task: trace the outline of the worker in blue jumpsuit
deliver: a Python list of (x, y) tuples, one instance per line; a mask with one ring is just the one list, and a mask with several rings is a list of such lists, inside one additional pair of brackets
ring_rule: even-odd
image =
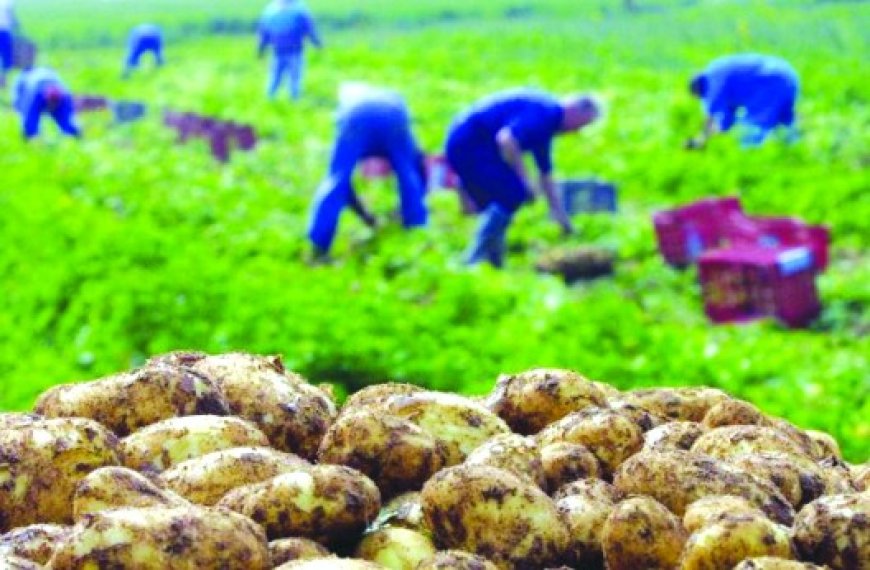
[(13, 90), (13, 104), (15, 109), (21, 115), (23, 135), (26, 140), (30, 140), (38, 135), (42, 115), (47, 114), (52, 117), (62, 132), (70, 136), (77, 138), (81, 136), (81, 130), (76, 122), (73, 99), (71, 93), (53, 70), (46, 68), (35, 68), (23, 72), (19, 75)]
[(446, 145), (447, 158), (460, 180), (461, 185), (480, 213), (480, 221), (473, 243), (465, 256), (468, 264), (487, 262), (498, 268), (504, 264), (507, 230), (517, 210), (535, 196), (527, 173), (523, 155), (531, 152), (539, 172), (539, 188), (547, 200), (552, 218), (567, 233), (574, 231), (571, 222), (558, 195), (552, 175), (552, 143), (555, 136), (578, 131), (598, 119), (601, 112), (599, 103), (591, 96), (579, 95), (560, 99), (543, 92), (531, 90), (514, 90), (493, 95), (479, 102), (455, 119), (450, 128)]
[(308, 236), (313, 245), (316, 257), (326, 257), (332, 245), (342, 210), (348, 205), (370, 226), (375, 225), (375, 220), (358, 198), (352, 186), (352, 176), (358, 162), (367, 158), (377, 157), (387, 160), (396, 176), (400, 200), (400, 211), (403, 224), (408, 229), (427, 225), (428, 214), (425, 202), (425, 174), (424, 159), (411, 130), (409, 111), (402, 97), (392, 90), (359, 84), (342, 86), (337, 117), (337, 135), (333, 147), (328, 176), (319, 187), (312, 208), (308, 231)]
[(149, 53), (153, 54), (157, 67), (164, 65), (163, 48), (164, 43), (162, 31), (158, 26), (151, 24), (142, 24), (133, 28), (128, 38), (128, 46), (123, 75), (126, 78), (139, 66), (141, 59), (145, 54)]
[(320, 49), (322, 44), (313, 19), (309, 11), (301, 0), (275, 0), (264, 10), (259, 27), (260, 40), (258, 52), (262, 58), (269, 46), (273, 48), (273, 61), (267, 91), (269, 98), (273, 100), (286, 75), (290, 94), (293, 99), (298, 99), (301, 94), (301, 85), (304, 67), (304, 49), (307, 40)]
[(779, 127), (787, 128), (787, 140), (793, 140), (797, 138), (795, 106), (799, 95), (799, 78), (793, 67), (786, 61), (778, 57), (756, 54), (740, 54), (717, 58), (703, 71), (692, 78), (690, 85), (690, 92), (702, 101), (706, 121), (702, 135), (687, 142), (688, 148), (702, 148), (710, 137), (719, 132), (726, 132), (738, 123), (746, 129), (742, 140), (745, 147), (761, 145), (773, 130)]

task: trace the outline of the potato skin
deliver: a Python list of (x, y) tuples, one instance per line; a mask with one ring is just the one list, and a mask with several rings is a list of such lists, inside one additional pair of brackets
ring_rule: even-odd
[(423, 388), (415, 385), (403, 383), (386, 383), (368, 386), (356, 392), (348, 397), (340, 411), (340, 415), (342, 415), (363, 409), (374, 410), (383, 410), (385, 405), (390, 399), (400, 396), (404, 396), (427, 391)]
[(745, 560), (733, 568), (733, 570), (825, 570), (821, 567), (810, 563), (800, 562), (773, 557), (759, 557)]
[(264, 447), (269, 445), (265, 435), (251, 423), (234, 417), (206, 416), (189, 416), (166, 420), (146, 427), (121, 440), (119, 448), (124, 465), (135, 470), (157, 474), (182, 462), (217, 451), (245, 446)]
[(745, 498), (732, 495), (712, 495), (702, 498), (692, 503), (687, 507), (683, 520), (683, 524), (686, 530), (691, 534), (703, 528), (732, 516), (749, 515), (761, 517), (765, 516), (761, 510), (754, 506)]
[(731, 568), (747, 558), (763, 556), (770, 556), (788, 559), (793, 559), (793, 549), (788, 528), (777, 524), (764, 517), (740, 515), (726, 518), (703, 528), (691, 536), (685, 546), (680, 566), (681, 570), (717, 570), (723, 568)]
[(842, 460), (842, 454), (838, 442), (829, 434), (814, 430), (806, 430), (805, 433), (811, 443), (813, 451), (813, 457), (819, 460), (826, 459), (831, 457)]
[(211, 453), (179, 463), (159, 475), (159, 480), (174, 492), (194, 503), (206, 506), (213, 506), (230, 491), (236, 488), (265, 481), (283, 473), (291, 472), (310, 465), (307, 461), (295, 455), (263, 447), (238, 447)]
[(271, 568), (268, 547), (262, 530), (247, 518), (225, 510), (196, 507), (168, 508), (157, 507), (110, 510), (87, 516), (75, 526), (69, 538), (59, 545), (47, 567), (52, 570), (69, 570), (81, 568), (136, 568), (140, 570), (185, 569), (210, 568), (264, 570)]
[(639, 406), (661, 417), (676, 421), (686, 421), (701, 422), (709, 410), (717, 404), (731, 398), (724, 392), (717, 389), (705, 387), (693, 387), (691, 388), (658, 388), (633, 390), (622, 393), (621, 398), (625, 402)]
[(688, 505), (701, 498), (711, 495), (737, 495), (747, 499), (775, 521), (785, 524), (791, 524), (795, 511), (777, 488), (768, 482), (757, 479), (745, 471), (714, 458), (689, 452), (673, 451), (657, 453), (642, 453), (631, 458), (622, 465), (614, 477), (614, 486), (625, 494), (641, 494), (653, 497), (679, 516), (683, 516)]
[(250, 517), (264, 527), (269, 538), (300, 537), (312, 538), (319, 541), (350, 537), (363, 531), (376, 517), (380, 508), (380, 494), (374, 482), (358, 471), (343, 466), (318, 465), (281, 475), (262, 483), (237, 488), (226, 495), (218, 504)]
[(0, 431), (0, 494), (0, 532), (5, 532), (12, 528), (39, 523), (71, 524), (73, 520), (73, 496), (76, 484), (90, 472), (101, 467), (119, 464), (118, 441), (115, 435), (99, 424), (85, 418), (66, 418), (36, 421), (24, 427)]
[(775, 428), (762, 426), (726, 426), (708, 430), (696, 440), (690, 451), (694, 453), (707, 455), (720, 459), (726, 459), (740, 455), (767, 452), (777, 452), (790, 454), (798, 456), (807, 456), (803, 449), (795, 442), (781, 431)]
[(394, 570), (415, 570), (423, 561), (436, 553), (435, 547), (431, 540), (425, 535), (415, 531), (403, 528), (384, 528), (366, 534), (360, 542), (353, 557), (378, 563)]
[(275, 568), (275, 570), (387, 570), (384, 566), (368, 561), (348, 559), (343, 559), (335, 557), (325, 557), (316, 559), (292, 561)]
[(505, 470), (488, 466), (462, 465), (442, 470), (428, 481), (422, 490), (422, 504), (427, 527), (432, 530), (436, 544), (443, 548), (456, 548), (484, 556), (500, 567), (521, 570), (539, 569), (558, 562), (565, 553), (568, 538), (567, 531), (553, 503), (541, 489)]
[(729, 463), (745, 470), (755, 476), (771, 482), (775, 485), (796, 509), (805, 504), (812, 501), (826, 493), (827, 485), (826, 478), (823, 468), (805, 456), (776, 452), (760, 452), (762, 453), (741, 455), (727, 459)]
[(436, 472), (447, 465), (448, 449), (445, 443), (408, 420), (373, 410), (359, 409), (341, 415), (332, 425), (322, 440), (318, 454), (320, 463), (342, 465), (358, 470), (374, 480), (384, 498), (391, 497), (404, 491), (417, 490)]
[(598, 479), (582, 479), (562, 486), (554, 495), (554, 500), (559, 500), (566, 497), (573, 496), (581, 496), (588, 500), (602, 502), (615, 505), (624, 498), (623, 494), (611, 484), (605, 481)]
[(19, 556), (0, 554), (0, 570), (43, 570), (43, 566), (35, 562)]
[(699, 437), (705, 432), (702, 425), (696, 422), (679, 421), (662, 424), (648, 431), (644, 435), (643, 451), (648, 452), (681, 450), (688, 451)]
[(322, 545), (312, 540), (303, 538), (285, 538), (273, 541), (269, 543), (269, 549), (271, 564), (274, 567), (284, 564), (290, 561), (314, 559), (330, 556), (330, 552)]
[(588, 494), (572, 494), (556, 500), (556, 507), (568, 531), (568, 547), (565, 558), (572, 566), (597, 568), (603, 564), (603, 548), (602, 539), (605, 522), (616, 507), (616, 503), (605, 497), (599, 497)]
[(15, 429), (29, 426), (36, 422), (46, 419), (45, 417), (38, 414), (20, 412), (0, 412), (0, 430), (11, 429)]
[(72, 527), (50, 524), (40, 524), (17, 528), (0, 537), (0, 556), (15, 556), (27, 559), (39, 564), (45, 564), (53, 554), (56, 545), (71, 534)]
[(503, 375), (498, 378), (495, 388), (486, 401), (486, 406), (504, 420), (514, 432), (524, 435), (534, 435), (545, 427), (569, 414), (591, 406), (605, 406), (605, 394), (593, 383), (579, 374), (568, 370), (552, 369), (534, 369), (514, 375)]
[(504, 469), (525, 478), (546, 491), (546, 481), (540, 452), (536, 443), (532, 438), (516, 434), (501, 434), (493, 437), (470, 453), (465, 461), (465, 465), (487, 465)]
[(650, 570), (669, 570), (677, 566), (688, 536), (680, 520), (665, 507), (650, 497), (632, 497), (618, 504), (610, 514), (605, 522), (602, 534), (602, 545), (606, 567), (610, 570), (633, 570), (639, 568)]
[(705, 415), (701, 423), (705, 429), (711, 429), (725, 426), (738, 425), (767, 425), (767, 420), (763, 413), (755, 406), (748, 402), (734, 399), (732, 400), (725, 400), (711, 407)]
[(801, 559), (828, 566), (834, 570), (870, 570), (870, 494), (864, 493), (823, 497), (805, 506), (797, 515), (794, 526), (794, 540)]
[(553, 493), (566, 484), (580, 479), (591, 478), (598, 478), (603, 475), (601, 466), (595, 455), (584, 446), (580, 444), (558, 442), (550, 445), (543, 446), (540, 451), (542, 464), (548, 492)]
[(220, 390), (211, 379), (188, 367), (171, 365), (166, 363), (156, 363), (132, 372), (119, 374), (90, 382), (55, 386), (39, 395), (33, 410), (47, 417), (83, 417), (95, 420), (122, 437), (149, 425), (175, 417), (195, 415), (226, 415), (230, 413), (229, 404)]
[(630, 419), (645, 433), (667, 422), (668, 420), (657, 415), (642, 407), (619, 398), (608, 398), (605, 407), (615, 411)]
[(441, 551), (423, 561), (417, 566), (416, 570), (498, 570), (497, 566), (485, 558), (462, 551), (456, 550), (449, 550), (445, 551)]
[(179, 507), (190, 506), (190, 503), (173, 492), (162, 488), (140, 473), (123, 467), (107, 467), (93, 471), (80, 481), (76, 488), (73, 500), (73, 510), (76, 521), (84, 516), (119, 507), (137, 508), (152, 507)]

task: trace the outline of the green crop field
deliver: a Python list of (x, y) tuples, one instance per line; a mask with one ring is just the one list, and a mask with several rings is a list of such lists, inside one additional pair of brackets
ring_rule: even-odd
[[(542, 366), (571, 368), (619, 387), (702, 384), (719, 387), (801, 426), (832, 432), (852, 462), (870, 458), (870, 105), (867, 64), (870, 47), (870, 4), (858, 2), (637, 2), (646, 9), (628, 14), (616, 0), (309, 1), (322, 21), (326, 50), (309, 54), (304, 100), (268, 102), (264, 95), (267, 62), (256, 60), (256, 38), (242, 32), (263, 6), (250, 2), (174, 0), (104, 1), (28, 0), (18, 10), (25, 30), (42, 45), (41, 62), (57, 68), (74, 91), (148, 102), (150, 114), (137, 124), (113, 128), (106, 113), (83, 114), (84, 141), (62, 140), (48, 124), (40, 141), (24, 144), (5, 92), (0, 104), (0, 409), (28, 409), (37, 394), (53, 384), (90, 379), (140, 364), (151, 355), (181, 348), (282, 354), (288, 367), (317, 382), (336, 382), (348, 390), (387, 380), (414, 382), (445, 390), (479, 393), (489, 390), (498, 374)], [(603, 124), (556, 142), (557, 174), (562, 177), (597, 176), (619, 184), (620, 214), (576, 216), (579, 235), (562, 239), (541, 201), (523, 210), (509, 233), (510, 256), (504, 272), (460, 263), (476, 221), (461, 215), (454, 194), (438, 190), (431, 195), (432, 224), (428, 230), (405, 234), (390, 218), (397, 197), (391, 183), (358, 181), (358, 189), (385, 223), (373, 233), (349, 214), (343, 217), (333, 265), (310, 267), (304, 235), (308, 206), (328, 160), (337, 87), (350, 79), (392, 86), (405, 94), (425, 149), (440, 149), (451, 117), (474, 100), (495, 90), (528, 84), (561, 94), (585, 89), (600, 93), (609, 107)], [(665, 265), (656, 250), (651, 213), (704, 196), (738, 194), (752, 214), (793, 215), (832, 227), (833, 265), (818, 281), (825, 312), (808, 330), (788, 330), (772, 322), (716, 327), (705, 319), (695, 269), (679, 272)], [(686, 79), (715, 56), (736, 51), (766, 51), (788, 58), (801, 74), (803, 91), (799, 108), (803, 138), (793, 147), (776, 142), (745, 152), (733, 136), (715, 140), (705, 152), (686, 152), (681, 144), (701, 127), (700, 109), (687, 93)], [(257, 149), (219, 167), (200, 143), (180, 146), (159, 119), (164, 107), (254, 123), (263, 140)], [(616, 276), (570, 287), (533, 269), (541, 252), (582, 243), (611, 248), (619, 254)], [(147, 18), (168, 29), (168, 66), (120, 80), (124, 36), (130, 24)], [(220, 23), (232, 33), (211, 34)]]

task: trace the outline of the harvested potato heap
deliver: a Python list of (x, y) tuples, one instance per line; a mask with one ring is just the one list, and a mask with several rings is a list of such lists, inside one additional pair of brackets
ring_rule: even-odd
[(88, 383), (51, 388), (38, 399), (33, 413), (0, 413), (0, 534), (0, 568), (247, 569), (539, 570), (560, 568), (626, 570), (780, 570), (816, 568), (870, 570), (870, 468), (844, 463), (835, 440), (826, 434), (802, 430), (713, 388), (664, 388), (623, 392), (565, 370), (536, 370), (499, 378), (491, 394), (477, 399), (435, 392), (406, 384), (373, 385), (353, 395), (338, 409), (329, 391), (285, 370), (279, 358), (239, 354), (174, 353), (153, 359), (140, 369)]

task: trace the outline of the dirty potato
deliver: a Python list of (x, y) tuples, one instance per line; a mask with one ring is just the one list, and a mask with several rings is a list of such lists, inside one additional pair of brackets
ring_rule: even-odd
[(330, 552), (322, 545), (312, 540), (303, 538), (286, 538), (273, 541), (269, 543), (269, 550), (272, 567), (275, 567), (290, 561), (315, 559), (330, 556)]
[(265, 482), (238, 488), (227, 494), (218, 504), (250, 517), (264, 527), (270, 539), (289, 537), (303, 537), (328, 541), (332, 539), (347, 538), (360, 533), (376, 518), (380, 508), (380, 494), (374, 482), (360, 472), (343, 466), (318, 465), (281, 475)]
[(206, 506), (213, 506), (230, 491), (236, 488), (265, 481), (283, 473), (291, 472), (310, 465), (307, 461), (295, 455), (263, 447), (238, 447), (211, 453), (182, 462), (160, 474), (158, 479), (170, 489), (192, 502)]
[(870, 494), (862, 493), (828, 496), (820, 498), (804, 507), (795, 518), (794, 531), (794, 540), (801, 559), (828, 566), (834, 570), (870, 570)]
[(838, 443), (834, 437), (827, 433), (814, 430), (805, 430), (806, 436), (810, 439), (813, 452), (813, 457), (820, 460), (832, 457), (838, 459), (842, 460), (842, 453)]
[(649, 452), (681, 450), (688, 451), (694, 443), (704, 432), (702, 425), (696, 422), (677, 421), (663, 424), (652, 429), (644, 434), (643, 452)]
[(605, 481), (598, 479), (582, 479), (567, 484), (558, 489), (554, 496), (554, 500), (558, 500), (570, 496), (581, 496), (591, 501), (596, 501), (615, 504), (624, 499), (624, 495), (611, 484)]
[(338, 558), (333, 556), (316, 559), (292, 561), (275, 568), (275, 570), (388, 570), (384, 566), (368, 561)]
[(375, 562), (393, 570), (415, 570), (419, 564), (436, 553), (436, 549), (430, 538), (423, 534), (415, 531), (403, 528), (383, 528), (366, 534), (355, 550), (354, 557)]
[(701, 423), (706, 429), (711, 429), (719, 427), (735, 425), (767, 425), (767, 419), (763, 413), (753, 404), (740, 400), (735, 399), (731, 400), (725, 400), (713, 406), (705, 415)]
[(540, 451), (542, 464), (548, 492), (553, 493), (566, 484), (581, 479), (591, 478), (595, 479), (602, 476), (602, 470), (599, 462), (595, 455), (584, 446), (576, 443), (557, 442), (549, 445), (543, 446)]
[(211, 379), (187, 367), (164, 364), (154, 364), (129, 373), (123, 373), (90, 382), (56, 386), (44, 392), (37, 400), (34, 411), (47, 417), (83, 417), (95, 420), (122, 437), (149, 425), (174, 417), (196, 415), (228, 415), (230, 411), (228, 403), (219, 389)]
[(622, 465), (614, 477), (614, 486), (626, 495), (641, 494), (653, 497), (679, 516), (683, 516), (688, 505), (701, 498), (711, 495), (736, 495), (746, 498), (773, 520), (785, 524), (791, 524), (794, 514), (793, 508), (773, 484), (760, 480), (743, 470), (711, 457), (687, 452), (674, 451), (655, 453), (642, 453), (631, 458)]
[(745, 560), (733, 568), (733, 570), (824, 570), (823, 568), (814, 564), (773, 557), (759, 557)]
[(740, 455), (727, 459), (729, 463), (743, 469), (753, 475), (768, 481), (775, 485), (792, 505), (796, 508), (814, 500), (826, 493), (826, 480), (823, 468), (806, 456), (775, 452), (760, 452), (762, 453)]
[(602, 538), (604, 526), (607, 519), (616, 507), (616, 503), (605, 496), (590, 493), (568, 495), (556, 501), (556, 507), (568, 531), (568, 540), (565, 560), (575, 566), (598, 568), (603, 562), (603, 549)]
[(177, 507), (190, 506), (189, 502), (169, 490), (162, 488), (140, 473), (123, 467), (105, 467), (91, 472), (77, 485), (73, 499), (73, 510), (76, 521), (85, 515), (122, 507), (136, 508), (149, 507)]
[(419, 490), (432, 475), (446, 465), (448, 460), (448, 449), (445, 443), (408, 420), (370, 409), (360, 409), (341, 415), (327, 432), (321, 443), (318, 455), (320, 463), (342, 465), (358, 470), (371, 478), (378, 486), (384, 499), (408, 490)]
[(458, 550), (447, 550), (439, 552), (424, 560), (417, 566), (416, 570), (498, 570), (498, 567), (485, 558), (462, 551)]
[(643, 442), (643, 431), (633, 422), (625, 416), (611, 409), (595, 407), (589, 407), (581, 411), (573, 413), (550, 425), (538, 434), (537, 439), (540, 445), (544, 446), (558, 442), (577, 443), (586, 446), (598, 459), (606, 475), (612, 474), (623, 462), (642, 448)]
[(667, 422), (668, 420), (644, 408), (632, 403), (630, 403), (618, 397), (607, 398), (606, 407), (611, 409), (620, 413), (633, 421), (644, 433)]
[(524, 435), (534, 435), (548, 425), (563, 418), (567, 415), (590, 406), (602, 407), (605, 403), (605, 395), (597, 386), (582, 376), (573, 371), (554, 369), (536, 369), (513, 375), (503, 375), (498, 378), (495, 388), (486, 401), (486, 406), (504, 420), (514, 432)]
[(45, 419), (16, 429), (0, 430), (0, 532), (5, 532), (12, 528), (39, 523), (71, 524), (73, 520), (73, 496), (76, 485), (90, 472), (101, 467), (119, 464), (117, 437), (99, 424), (84, 418)]
[(528, 480), (546, 490), (546, 481), (540, 452), (533, 439), (517, 434), (501, 434), (493, 437), (470, 453), (465, 462), (466, 465), (487, 465), (504, 469)]
[(368, 386), (356, 392), (348, 397), (340, 411), (341, 415), (357, 411), (361, 409), (372, 409), (370, 410), (382, 409), (387, 401), (394, 397), (400, 396), (404, 396), (427, 391), (423, 388), (415, 385), (403, 383), (387, 383)]
[(621, 393), (621, 399), (628, 403), (636, 405), (664, 418), (674, 421), (686, 421), (701, 422), (709, 410), (717, 404), (731, 398), (726, 393), (718, 389), (703, 387), (693, 388), (661, 388), (633, 390)]
[(560, 560), (566, 549), (568, 538), (567, 531), (553, 502), (541, 489), (505, 470), (488, 466), (472, 466), (464, 465), (444, 469), (427, 482), (422, 491), (423, 511), (427, 526), (432, 531), (438, 547), (459, 549), (484, 556), (503, 568), (543, 568)]
[(702, 454), (721, 459), (726, 459), (740, 455), (768, 452), (778, 452), (800, 456), (805, 454), (802, 448), (779, 430), (775, 428), (762, 426), (725, 426), (709, 430), (696, 440), (691, 449), (693, 453)]
[(735, 515), (704, 527), (691, 536), (685, 546), (681, 561), (681, 570), (716, 570), (733, 567), (747, 558), (769, 556), (787, 559), (794, 559), (789, 529), (773, 522), (767, 518), (749, 515)]
[(45, 564), (52, 555), (57, 544), (70, 535), (72, 527), (50, 524), (40, 524), (23, 527), (19, 527), (0, 537), (0, 556), (15, 556), (27, 559), (40, 564)]
[(618, 504), (606, 519), (602, 533), (602, 546), (606, 567), (610, 570), (633, 570), (639, 568), (650, 570), (669, 570), (677, 566), (688, 536), (680, 520), (665, 507), (650, 497), (632, 497)]
[(135, 568), (139, 570), (163, 570), (171, 568), (220, 568), (228, 570), (265, 570), (271, 568), (267, 543), (262, 530), (249, 519), (229, 511), (190, 506), (178, 508), (128, 508), (105, 511), (87, 516), (74, 527), (70, 536), (58, 546), (47, 567), (52, 570), (68, 570), (84, 568)]
[(702, 498), (690, 504), (686, 509), (683, 519), (683, 525), (690, 534), (696, 532), (704, 527), (722, 520), (730, 516), (741, 515), (756, 515), (760, 517), (766, 516), (761, 510), (754, 506), (745, 498), (732, 495), (712, 495)]
[(217, 451), (246, 446), (263, 447), (268, 446), (268, 441), (265, 435), (251, 423), (234, 417), (206, 416), (190, 416), (166, 420), (146, 427), (121, 440), (119, 447), (124, 465), (135, 470), (153, 473), (159, 473), (184, 461)]

